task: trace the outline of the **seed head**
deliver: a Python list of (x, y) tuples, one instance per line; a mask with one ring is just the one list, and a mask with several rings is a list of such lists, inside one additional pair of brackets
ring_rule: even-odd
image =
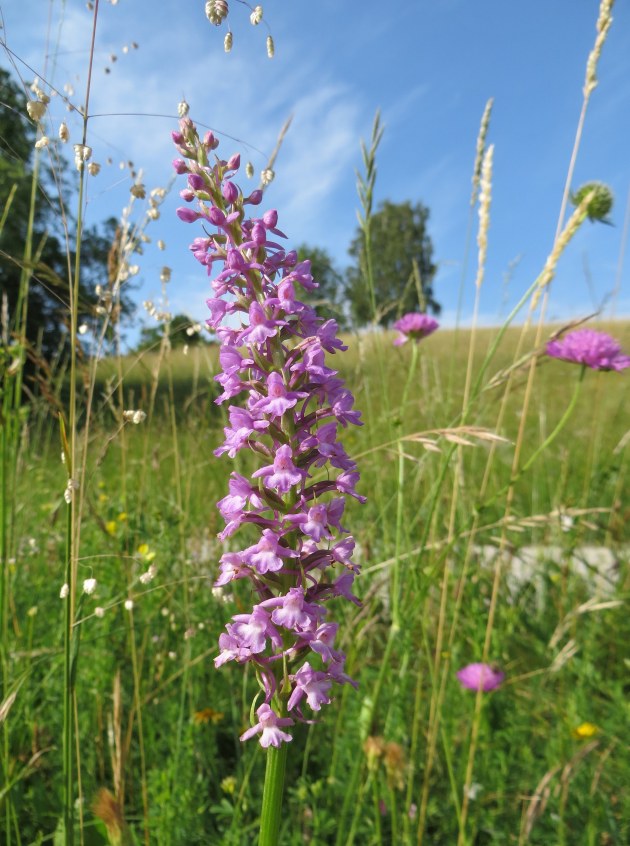
[(225, 36), (224, 41), (224, 49), (226, 53), (230, 53), (232, 49), (233, 43), (233, 35), (231, 31), (228, 31)]
[(259, 24), (262, 20), (263, 16), (263, 9), (261, 5), (257, 5), (253, 10), (250, 16), (250, 20), (251, 24), (255, 26)]
[(65, 143), (69, 140), (69, 132), (67, 124), (64, 122), (62, 122), (59, 127), (58, 134), (60, 140)]
[(249, 179), (253, 178), (254, 172), (254, 167), (252, 162), (247, 162), (246, 164), (245, 171), (246, 175)]
[(64, 599), (68, 597), (69, 593), (69, 586), (66, 582), (61, 587), (59, 595), (61, 599)]
[(160, 275), (160, 281), (163, 283), (167, 283), (171, 281), (172, 270), (169, 266), (163, 266)]
[(42, 135), (36, 142), (34, 146), (37, 150), (47, 147), (49, 144), (50, 140), (47, 135)]
[(265, 168), (261, 173), (261, 180), (262, 184), (266, 187), (271, 184), (275, 176), (274, 171), (270, 168)]
[(178, 115), (181, 119), (187, 116), (190, 108), (188, 104), (184, 98), (178, 105), (177, 109)]
[(46, 111), (46, 103), (39, 100), (29, 100), (26, 105), (27, 111), (30, 118), (34, 121), (41, 121)]
[(89, 578), (83, 581), (83, 592), (88, 595), (92, 595), (96, 589), (97, 585), (97, 580), (93, 578)]
[(90, 162), (88, 165), (88, 171), (91, 176), (95, 176), (98, 175), (101, 169), (101, 165), (95, 162)]
[(205, 12), (208, 19), (214, 26), (219, 26), (227, 16), (229, 11), (227, 0), (207, 0), (205, 7)]
[(134, 183), (130, 189), (132, 196), (138, 199), (144, 199), (146, 196), (146, 192), (145, 187), (142, 183)]
[(266, 41), (266, 45), (268, 58), (272, 59), (275, 54), (275, 47), (273, 39), (271, 35), (268, 35)]

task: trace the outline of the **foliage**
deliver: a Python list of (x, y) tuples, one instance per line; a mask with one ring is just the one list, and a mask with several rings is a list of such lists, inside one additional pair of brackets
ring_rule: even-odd
[[(349, 249), (349, 253), (354, 262), (348, 271), (347, 294), (353, 319), (357, 325), (365, 325), (375, 317), (380, 325), (387, 326), (404, 313), (417, 311), (439, 313), (441, 308), (434, 296), (433, 279), (437, 269), (433, 261), (433, 246), (427, 230), (429, 211), (422, 203), (395, 203), (385, 200), (370, 218), (370, 268), (366, 263), (364, 229), (358, 229)], [(373, 316), (366, 276), (372, 274), (377, 313)]]

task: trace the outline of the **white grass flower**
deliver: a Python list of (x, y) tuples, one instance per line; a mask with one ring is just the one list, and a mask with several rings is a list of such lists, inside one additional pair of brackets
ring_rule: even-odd
[(88, 331), (88, 325), (84, 323), (82, 323), (78, 328), (78, 333), (81, 335), (85, 335)]
[(271, 35), (268, 35), (266, 41), (266, 45), (268, 58), (272, 59), (275, 54), (275, 47), (273, 39)]
[(65, 144), (69, 139), (69, 130), (67, 124), (62, 121), (59, 127), (58, 134), (59, 139)]
[(151, 564), (146, 572), (142, 573), (139, 578), (140, 582), (144, 585), (149, 584), (155, 577), (157, 573), (157, 569), (155, 565)]
[(175, 660), (177, 656), (176, 652), (172, 651), (169, 651), (168, 654), (168, 658), (172, 660)]
[(208, 19), (214, 26), (219, 26), (227, 16), (229, 11), (227, 0), (207, 0), (205, 7), (205, 12)]
[(77, 480), (70, 478), (67, 483), (66, 489), (64, 492), (64, 498), (67, 504), (69, 504), (72, 502), (75, 490), (79, 489), (79, 483)]
[(152, 220), (156, 220), (160, 218), (160, 213), (158, 209), (154, 207), (152, 207), (147, 210), (146, 214), (148, 218)]
[(245, 171), (247, 178), (251, 179), (253, 177), (254, 173), (254, 167), (252, 162), (247, 162), (246, 164)]
[(157, 246), (159, 250), (163, 251), (166, 247), (165, 242), (161, 239), (160, 238), (157, 242)]
[(270, 168), (264, 168), (261, 173), (261, 181), (264, 187), (269, 185), (273, 180), (275, 176), (274, 171)]
[(49, 145), (50, 141), (49, 137), (43, 134), (36, 142), (34, 146), (38, 150), (46, 147)]
[(132, 599), (129, 599), (125, 600), (124, 605), (125, 610), (130, 611), (134, 608), (134, 603)]
[(27, 111), (30, 118), (34, 121), (41, 121), (46, 111), (46, 103), (39, 100), (29, 100), (26, 105)]
[(262, 21), (263, 17), (263, 9), (261, 5), (257, 5), (253, 10), (250, 15), (250, 21), (252, 25), (256, 26)]
[(179, 118), (185, 118), (189, 113), (190, 107), (186, 100), (182, 99), (183, 100), (178, 103), (177, 110)]
[(92, 154), (92, 148), (87, 145), (79, 144), (74, 144), (74, 155), (75, 165), (80, 172), (83, 169), (84, 163), (90, 159)]
[(97, 580), (93, 578), (89, 578), (83, 581), (83, 592), (88, 595), (92, 595), (95, 591), (97, 586)]
[(59, 595), (61, 599), (64, 599), (68, 597), (69, 593), (69, 586), (66, 582), (61, 587)]
[(97, 618), (101, 619), (104, 617), (105, 613), (105, 609), (99, 606), (94, 609), (94, 613)]
[(224, 41), (224, 50), (226, 53), (230, 53), (232, 49), (233, 43), (233, 35), (231, 31), (228, 31), (225, 36)]

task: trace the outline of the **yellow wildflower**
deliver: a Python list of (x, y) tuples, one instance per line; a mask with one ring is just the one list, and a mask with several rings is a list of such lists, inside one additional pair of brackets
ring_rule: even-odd
[(116, 521), (112, 520), (109, 520), (105, 525), (106, 531), (112, 536), (116, 534), (117, 529), (117, 525)]
[(209, 723), (217, 724), (222, 721), (224, 715), (222, 712), (218, 712), (213, 709), (208, 707), (194, 713), (193, 718), (195, 724), (199, 725)]
[(123, 522), (127, 521), (127, 514), (126, 512), (122, 512), (117, 515), (117, 518), (118, 522)]
[(599, 731), (599, 727), (590, 722), (583, 722), (572, 731), (573, 736), (578, 739), (589, 739), (596, 735)]

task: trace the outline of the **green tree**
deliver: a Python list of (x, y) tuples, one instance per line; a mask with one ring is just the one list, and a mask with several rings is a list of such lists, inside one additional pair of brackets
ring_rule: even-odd
[(320, 286), (312, 292), (300, 291), (298, 299), (316, 308), (318, 314), (325, 319), (335, 318), (340, 328), (345, 328), (347, 324), (347, 318), (344, 311), (345, 293), (345, 280), (340, 271), (336, 268), (332, 259), (326, 250), (306, 244), (302, 244), (297, 247), (298, 261), (311, 260), (311, 272), (314, 280)]
[(374, 288), (374, 304), (377, 310), (375, 315), (368, 280), (368, 267), (364, 231), (359, 227), (349, 249), (353, 263), (348, 270), (346, 290), (352, 317), (356, 325), (365, 325), (373, 319), (382, 326), (389, 325), (404, 313), (415, 311), (440, 313), (441, 307), (434, 297), (433, 284), (436, 268), (432, 260), (433, 246), (427, 231), (429, 211), (421, 202), (413, 205), (409, 201), (398, 203), (384, 201), (370, 219), (370, 265)]
[[(5, 217), (0, 235), (0, 289), (6, 297), (11, 327), (15, 330), (21, 321), (21, 315), (16, 314), (30, 216), (34, 161), (35, 126), (27, 116), (25, 94), (6, 70), (0, 69), (0, 220)], [(64, 165), (57, 171), (57, 183), (44, 165), (47, 156), (41, 155), (42, 165), (37, 183), (32, 228), (32, 260), (27, 270), (30, 274), (27, 305), (25, 334), (27, 345), (48, 360), (67, 343), (69, 324), (69, 277), (74, 264), (74, 252), (66, 246), (63, 229), (60, 223), (59, 203), (55, 201), (57, 185), (64, 183)], [(97, 302), (95, 286), (100, 283), (105, 289), (108, 284), (108, 258), (115, 240), (116, 220), (109, 219), (98, 226), (84, 229), (82, 239), (81, 281), (78, 306), (80, 322), (92, 316)], [(122, 298), (123, 313), (128, 314), (133, 309), (127, 296)]]

